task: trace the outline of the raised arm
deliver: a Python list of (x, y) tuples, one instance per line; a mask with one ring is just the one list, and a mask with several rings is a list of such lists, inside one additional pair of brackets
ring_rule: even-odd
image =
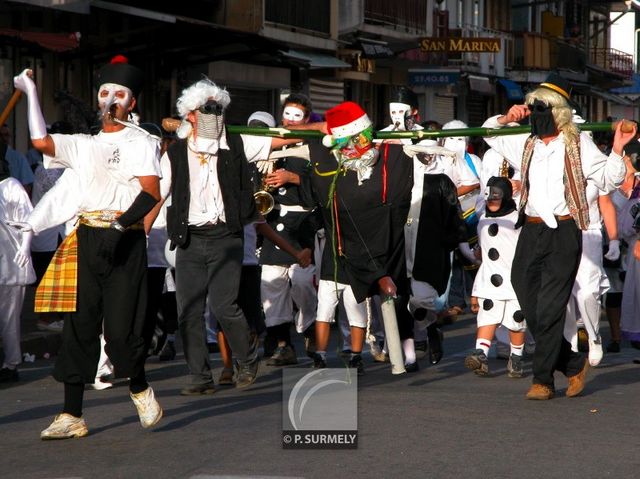
[(44, 154), (51, 156), (55, 156), (55, 145), (51, 137), (47, 132), (46, 125), (39, 102), (37, 90), (36, 86), (32, 78), (33, 72), (29, 69), (25, 69), (22, 73), (14, 78), (14, 86), (26, 94), (28, 102), (27, 108), (28, 110), (28, 120), (30, 135), (34, 148)]

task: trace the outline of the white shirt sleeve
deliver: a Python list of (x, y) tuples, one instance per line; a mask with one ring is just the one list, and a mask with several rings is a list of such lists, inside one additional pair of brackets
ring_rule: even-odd
[(169, 195), (171, 191), (171, 183), (172, 179), (171, 166), (169, 158), (167, 153), (165, 152), (160, 160), (161, 179), (160, 180), (160, 192), (162, 200), (166, 200)]
[(265, 137), (250, 135), (241, 135), (243, 142), (245, 155), (249, 163), (267, 159), (271, 151), (272, 137)]
[(606, 192), (611, 192), (624, 181), (626, 169), (623, 158), (612, 151), (608, 157), (600, 151), (600, 150), (590, 137), (584, 131), (580, 137), (580, 152), (583, 171), (585, 178), (592, 181), (600, 189)]
[[(529, 136), (528, 134), (520, 134), (516, 135), (508, 135), (488, 137), (484, 137), (485, 142), (492, 148), (505, 158), (515, 168), (520, 169), (526, 141)], [(501, 115), (497, 115), (486, 120), (482, 126), (485, 128), (502, 128), (504, 125), (499, 124), (497, 120)]]
[(138, 151), (135, 161), (131, 163), (131, 174), (136, 177), (153, 176), (161, 176), (159, 160), (160, 150), (160, 142), (150, 137), (146, 137), (139, 140)]
[[(51, 134), (55, 147), (55, 157), (43, 155), (43, 164), (45, 168), (76, 168), (78, 167), (77, 163), (80, 156), (79, 153), (81, 146), (80, 142), (86, 137), (91, 137), (88, 135), (83, 135)], [(85, 160), (90, 161), (87, 157)]]
[(79, 209), (80, 199), (81, 194), (80, 189), (79, 179), (75, 171), (68, 169), (67, 168), (58, 180), (42, 197), (29, 217), (28, 222), (32, 227), (36, 236), (39, 232), (65, 223), (75, 217)]

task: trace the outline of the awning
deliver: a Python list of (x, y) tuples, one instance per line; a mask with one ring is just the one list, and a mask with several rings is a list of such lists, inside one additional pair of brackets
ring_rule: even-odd
[(468, 76), (470, 90), (486, 95), (491, 96), (495, 94), (494, 86), (489, 79), (489, 78), (472, 75)]
[(57, 52), (64, 52), (78, 48), (81, 35), (79, 32), (64, 33), (55, 33), (35, 32), (21, 31), (12, 29), (0, 28), (0, 36), (18, 38), (23, 41), (28, 42), (35, 43), (46, 49)]
[(603, 91), (591, 90), (591, 94), (600, 98), (606, 101), (620, 105), (629, 106), (633, 105), (633, 102), (624, 98), (620, 96)]
[(518, 84), (511, 80), (507, 79), (498, 79), (498, 82), (505, 88), (507, 95), (508, 100), (523, 100), (524, 96), (522, 89)]
[(333, 68), (351, 68), (351, 64), (345, 62), (333, 56), (323, 54), (308, 52), (307, 51), (303, 52), (291, 49), (287, 51), (280, 50), (281, 54), (292, 59), (307, 63), (310, 69)]

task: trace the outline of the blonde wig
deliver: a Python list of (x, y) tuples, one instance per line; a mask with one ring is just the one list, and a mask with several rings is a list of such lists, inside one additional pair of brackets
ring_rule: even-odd
[(536, 99), (552, 107), (552, 113), (556, 125), (559, 132), (562, 132), (569, 141), (579, 140), (580, 132), (573, 120), (573, 109), (562, 95), (544, 87), (539, 87), (526, 95), (525, 102), (528, 105), (532, 105)]

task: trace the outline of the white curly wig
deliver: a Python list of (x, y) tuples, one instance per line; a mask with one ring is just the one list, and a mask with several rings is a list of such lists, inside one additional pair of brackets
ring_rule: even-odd
[(196, 110), (210, 99), (214, 100), (225, 108), (230, 104), (230, 97), (226, 89), (218, 87), (213, 81), (206, 77), (183, 90), (181, 95), (176, 102), (177, 111), (182, 119), (182, 122), (176, 133), (179, 138), (184, 138), (188, 137), (192, 129), (192, 125), (185, 119), (190, 112)]

